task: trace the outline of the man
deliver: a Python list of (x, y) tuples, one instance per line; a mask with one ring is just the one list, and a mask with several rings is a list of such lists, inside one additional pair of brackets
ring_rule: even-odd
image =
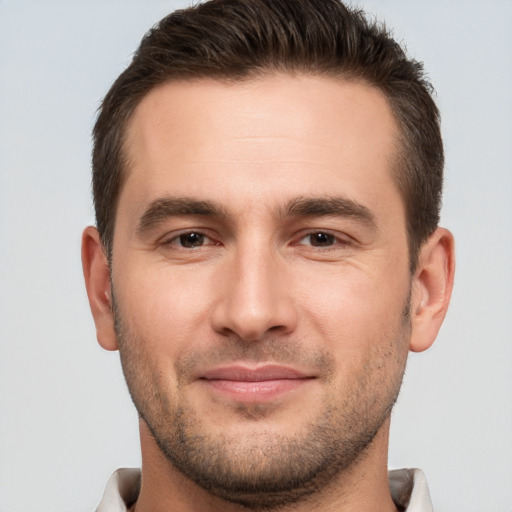
[(419, 469), (387, 473), (387, 451), (390, 414), (398, 394), (409, 350), (423, 351), (433, 343), (447, 310), (453, 281), (453, 236), (438, 226), (443, 161), (438, 112), (419, 64), (409, 60), (385, 30), (335, 0), (214, 0), (168, 16), (147, 34), (128, 69), (118, 78), (104, 100), (94, 131), (93, 184), (97, 226), (85, 229), (82, 252), (85, 280), (100, 345), (109, 350), (119, 349), (125, 377), (140, 418), (142, 470), (121, 470), (113, 475), (98, 511), (237, 511), (241, 510), (318, 511), (431, 511), (427, 486)]

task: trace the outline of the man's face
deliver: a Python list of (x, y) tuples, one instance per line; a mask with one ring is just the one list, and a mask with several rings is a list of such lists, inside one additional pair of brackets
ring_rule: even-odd
[(385, 421), (398, 392), (408, 351), (410, 281), (404, 207), (392, 175), (398, 130), (386, 101), (376, 89), (361, 84), (316, 77), (280, 75), (245, 83), (227, 84), (210, 80), (163, 84), (148, 94), (136, 109), (127, 132), (128, 175), (119, 202), (113, 247), (112, 280), (118, 341), (127, 382), (138, 411), (169, 460), (190, 478), (221, 496), (247, 504), (265, 488), (284, 501), (312, 491), (358, 460)]

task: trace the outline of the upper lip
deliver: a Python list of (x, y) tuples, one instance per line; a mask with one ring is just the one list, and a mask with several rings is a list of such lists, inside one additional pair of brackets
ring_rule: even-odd
[(212, 368), (201, 372), (200, 378), (207, 380), (227, 380), (244, 382), (255, 382), (288, 379), (299, 379), (312, 378), (315, 376), (293, 367), (274, 364), (268, 364), (257, 366), (252, 366), (240, 364), (234, 364), (232, 365)]

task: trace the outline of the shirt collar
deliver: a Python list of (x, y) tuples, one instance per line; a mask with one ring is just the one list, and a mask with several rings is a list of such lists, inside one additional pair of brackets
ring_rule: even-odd
[[(429, 491), (424, 473), (418, 469), (400, 469), (390, 471), (388, 475), (391, 494), (395, 505), (405, 512), (433, 512)], [(101, 501), (95, 512), (126, 512), (131, 505), (136, 501), (140, 490), (141, 478), (141, 469), (129, 468), (123, 468), (117, 470), (110, 478)]]

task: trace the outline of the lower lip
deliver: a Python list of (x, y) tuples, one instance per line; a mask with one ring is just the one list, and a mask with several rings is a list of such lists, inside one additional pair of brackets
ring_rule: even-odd
[(305, 378), (297, 379), (281, 379), (258, 381), (238, 381), (218, 379), (206, 379), (202, 381), (207, 384), (212, 391), (222, 394), (238, 401), (249, 402), (260, 402), (270, 400), (298, 389), (309, 383), (313, 379)]

